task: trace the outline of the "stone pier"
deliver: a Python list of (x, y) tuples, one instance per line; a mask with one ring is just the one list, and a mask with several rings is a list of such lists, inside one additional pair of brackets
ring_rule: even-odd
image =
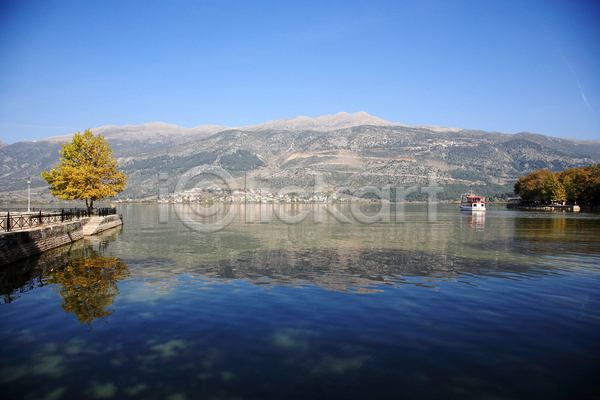
[(43, 252), (64, 245), (69, 244), (82, 239), (86, 236), (93, 235), (122, 224), (120, 215), (112, 215), (105, 217), (82, 218), (76, 221), (52, 224), (47, 226), (43, 226), (0, 234), (0, 267), (5, 265)]
[(83, 235), (88, 236), (93, 235), (114, 227), (122, 225), (122, 221), (120, 215), (115, 214), (104, 217), (91, 217), (88, 222), (84, 225), (83, 230)]

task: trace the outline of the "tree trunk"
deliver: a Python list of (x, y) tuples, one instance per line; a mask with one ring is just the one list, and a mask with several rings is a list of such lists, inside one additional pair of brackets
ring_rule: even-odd
[[(93, 208), (93, 199), (90, 199), (86, 198), (86, 206), (88, 210), (88, 217), (91, 217), (91, 215)], [(88, 201), (89, 199), (89, 203)]]

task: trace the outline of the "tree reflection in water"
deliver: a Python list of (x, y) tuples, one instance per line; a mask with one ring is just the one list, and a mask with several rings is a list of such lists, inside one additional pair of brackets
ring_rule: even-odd
[(64, 268), (51, 272), (45, 283), (58, 285), (53, 289), (63, 298), (62, 307), (67, 313), (74, 313), (81, 324), (89, 324), (96, 318), (101, 319), (112, 314), (114, 310), (108, 308), (115, 300), (119, 292), (117, 282), (125, 279), (130, 275), (127, 265), (118, 258), (102, 256), (99, 252), (89, 248), (82, 257), (69, 261)]

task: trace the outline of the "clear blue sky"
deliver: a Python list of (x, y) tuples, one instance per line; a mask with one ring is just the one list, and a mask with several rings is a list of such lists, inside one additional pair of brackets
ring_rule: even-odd
[(9, 143), (60, 135), (106, 125), (126, 125), (160, 121), (190, 128), (206, 124), (242, 126), (283, 118), (363, 111), (387, 120), (412, 125), (427, 124), (513, 133), (527, 131), (558, 137), (600, 139), (600, 1), (377, 1), (91, 1), (5, 1), (0, 2), (0, 140)]

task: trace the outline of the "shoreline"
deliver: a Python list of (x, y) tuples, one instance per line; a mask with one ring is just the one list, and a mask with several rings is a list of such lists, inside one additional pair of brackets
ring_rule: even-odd
[(94, 235), (109, 229), (117, 227), (122, 225), (122, 217), (118, 214), (101, 217), (85, 217), (74, 221), (53, 223), (35, 227), (16, 230), (8, 232), (0, 232), (0, 265), (4, 266), (12, 263), (47, 251), (64, 245), (71, 244), (82, 239), (86, 236)]

